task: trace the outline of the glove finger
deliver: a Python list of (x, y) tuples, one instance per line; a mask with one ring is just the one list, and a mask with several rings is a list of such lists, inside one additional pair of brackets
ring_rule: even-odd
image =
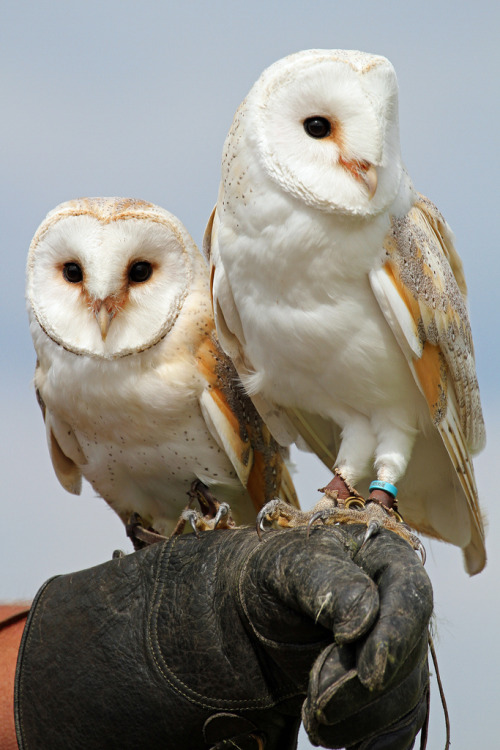
[(314, 625), (318, 624), (333, 633), (337, 642), (347, 642), (358, 638), (367, 631), (376, 618), (379, 606), (377, 588), (370, 576), (351, 560), (353, 537), (343, 528), (314, 527), (307, 538), (307, 529), (301, 528), (268, 532), (261, 543), (249, 557), (243, 570), (240, 588), (244, 593), (244, 607), (252, 614), (249, 618), (262, 636), (269, 637), (276, 634), (277, 613), (282, 623), (281, 633), (282, 641), (287, 642), (287, 631), (294, 642), (314, 639)]
[(358, 677), (364, 685), (372, 689), (387, 683), (412, 651), (417, 648), (423, 637), (427, 643), (427, 629), (433, 606), (433, 598), (431, 582), (420, 560), (408, 543), (390, 531), (383, 530), (360, 549), (354, 560), (377, 582), (380, 601), (379, 616), (373, 629), (361, 646), (357, 658)]
[(346, 747), (367, 748), (387, 747), (381, 743), (383, 737), (387, 737), (388, 748), (401, 749), (410, 747), (413, 739), (423, 724), (425, 717), (426, 698), (428, 690), (428, 670), (426, 648), (421, 648), (415, 664), (403, 666), (398, 674), (398, 678), (389, 689), (371, 691), (359, 681), (355, 667), (355, 649), (351, 646), (338, 646), (334, 644), (325, 649), (316, 661), (311, 672), (307, 698), (303, 705), (302, 716), (305, 727), (312, 741), (323, 746), (333, 748)]
[(422, 728), (426, 720), (429, 708), (428, 705), (428, 692), (422, 696), (416, 707), (397, 722), (385, 731), (374, 737), (369, 738), (354, 746), (350, 746), (345, 750), (410, 750), (413, 748), (415, 739), (418, 733)]

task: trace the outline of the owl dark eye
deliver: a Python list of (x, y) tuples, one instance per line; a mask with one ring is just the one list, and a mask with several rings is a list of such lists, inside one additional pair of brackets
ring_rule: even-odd
[(71, 283), (77, 283), (81, 282), (83, 278), (83, 274), (80, 265), (74, 262), (69, 262), (64, 264), (63, 269), (63, 276), (65, 280)]
[(152, 265), (146, 261), (138, 261), (131, 266), (129, 270), (129, 278), (131, 281), (139, 283), (147, 281), (151, 277), (153, 270)]
[(327, 137), (331, 132), (331, 125), (328, 119), (320, 116), (314, 116), (306, 119), (303, 124), (307, 134), (313, 138), (319, 139)]

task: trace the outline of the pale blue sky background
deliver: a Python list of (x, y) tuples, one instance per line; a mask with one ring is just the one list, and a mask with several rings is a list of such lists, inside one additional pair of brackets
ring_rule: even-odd
[[(4, 394), (1, 425), (2, 537), (0, 599), (31, 597), (47, 577), (107, 560), (115, 547), (127, 548), (119, 519), (87, 488), (80, 499), (61, 490), (50, 467), (42, 423), (31, 386), (34, 358), (24, 307), (24, 265), (30, 239), (46, 213), (61, 201), (80, 196), (115, 195), (141, 198), (160, 204), (180, 217), (199, 244), (217, 193), (221, 149), (236, 107), (265, 67), (286, 54), (312, 47), (355, 48), (386, 55), (395, 64), (400, 84), (401, 140), (405, 161), (417, 188), (437, 203), (455, 232), (467, 274), (478, 367), (488, 432), (488, 448), (476, 462), (479, 487), (489, 518), (489, 565), (481, 576), (468, 580), (456, 549), (430, 544), (428, 568), (435, 590), (438, 655), (451, 714), (453, 750), (497, 747), (500, 660), (498, 643), (500, 562), (497, 549), (500, 515), (497, 502), (500, 401), (496, 385), (500, 368), (498, 322), (500, 267), (498, 252), (497, 207), (499, 191), (499, 6), (492, 2), (360, 0), (348, 3), (331, 1), (173, 2), (120, 0), (27, 2), (2, 3), (0, 19), (1, 266), (1, 368)], [(305, 506), (311, 505), (324, 476), (309, 459), (297, 455), (299, 491)], [(429, 748), (442, 747), (444, 734), (435, 682)]]

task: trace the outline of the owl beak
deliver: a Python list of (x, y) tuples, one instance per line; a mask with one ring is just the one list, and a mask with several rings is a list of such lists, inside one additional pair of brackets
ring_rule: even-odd
[(376, 167), (372, 164), (366, 161), (348, 160), (340, 156), (339, 159), (340, 164), (357, 180), (364, 183), (368, 191), (368, 196), (370, 200), (373, 198), (376, 192), (378, 184), (378, 177)]
[(100, 329), (102, 340), (105, 341), (109, 330), (110, 325), (115, 313), (108, 311), (106, 305), (101, 302), (96, 306), (95, 316)]

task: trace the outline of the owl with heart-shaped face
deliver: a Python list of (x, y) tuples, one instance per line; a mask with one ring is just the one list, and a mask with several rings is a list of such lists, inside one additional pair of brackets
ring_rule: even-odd
[(471, 457), (482, 448), (485, 438), (466, 299), (464, 275), (450, 229), (435, 206), (416, 192), (401, 160), (398, 119), (398, 90), (394, 68), (385, 57), (346, 50), (309, 50), (292, 55), (267, 68), (238, 109), (224, 146), (219, 198), (206, 233), (205, 245), (211, 259), (214, 314), (221, 344), (233, 360), (249, 394), (277, 440), (285, 445), (298, 440), (336, 471), (331, 494), (355, 495), (354, 488), (371, 501), (391, 505), (399, 488), (399, 512), (414, 529), (462, 547), (468, 572), (478, 573), (485, 564), (484, 532)]
[(220, 501), (229, 502), (235, 523), (251, 522), (262, 505), (277, 494), (298, 503), (281, 452), (236, 379), (235, 369), (220, 349), (214, 330), (206, 263), (181, 222), (163, 209), (143, 201), (115, 198), (73, 200), (56, 207), (41, 224), (30, 246), (27, 269), (27, 298), (31, 332), (37, 356), (35, 386), (44, 417), (50, 454), (56, 475), (65, 489), (78, 495), (83, 475), (126, 524), (133, 513), (139, 514), (144, 524), (163, 534), (173, 531), (194, 482)]

